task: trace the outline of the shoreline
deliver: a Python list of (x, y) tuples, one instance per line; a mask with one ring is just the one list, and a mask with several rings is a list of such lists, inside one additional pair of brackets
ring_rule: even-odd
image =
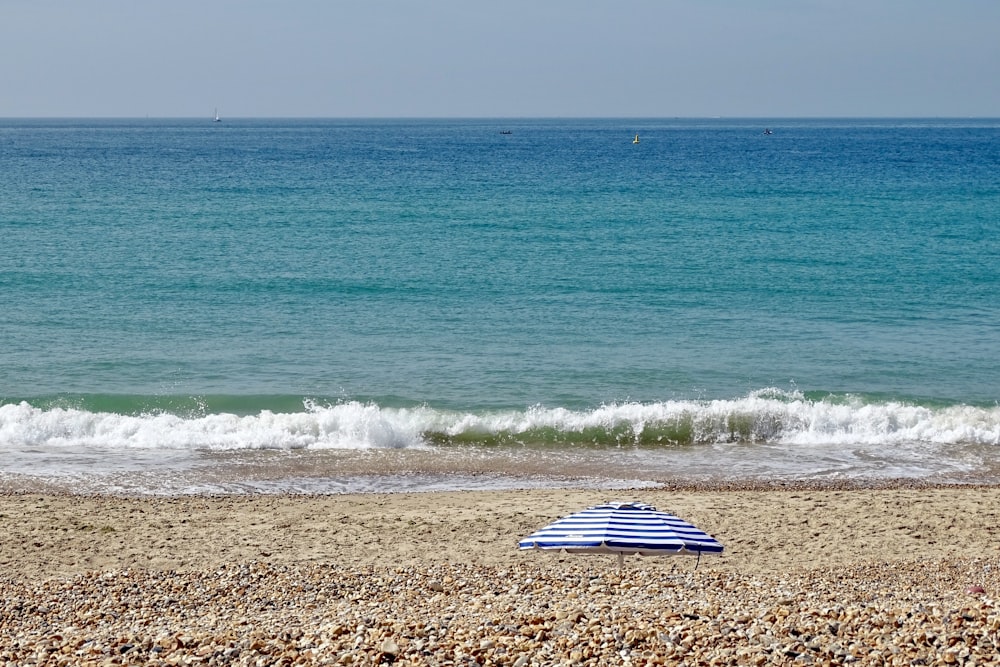
[[(890, 664), (989, 661), (1000, 651), (1000, 539), (1000, 486), (894, 485), (890, 488), (823, 488), (799, 483), (793, 488), (734, 489), (724, 485), (634, 491), (556, 490), (437, 492), (396, 494), (137, 497), (0, 493), (0, 620), (0, 660), (40, 664), (423, 664), (596, 665), (827, 663)], [(615, 557), (518, 551), (517, 540), (562, 515), (611, 499), (641, 500), (686, 519), (719, 539), (727, 549), (721, 556), (687, 557), (629, 557), (620, 569)]]

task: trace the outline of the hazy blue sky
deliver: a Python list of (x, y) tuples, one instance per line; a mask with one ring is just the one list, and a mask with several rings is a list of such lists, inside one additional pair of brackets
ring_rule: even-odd
[(223, 116), (311, 116), (315, 117), (456, 116), (1000, 116), (1000, 0), (439, 0), (0, 0), (0, 116), (209, 116), (217, 106)]

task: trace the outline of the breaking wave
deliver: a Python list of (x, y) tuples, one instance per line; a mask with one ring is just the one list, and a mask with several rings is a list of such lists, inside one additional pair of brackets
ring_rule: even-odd
[(474, 446), (516, 446), (568, 448), (667, 448), (732, 443), (800, 445), (885, 445), (923, 443), (939, 445), (1000, 445), (1000, 406), (950, 405), (867, 398), (848, 394), (811, 397), (799, 392), (767, 389), (729, 400), (685, 400), (644, 403), (620, 402), (583, 410), (540, 406), (504, 411), (461, 411), (422, 406), (397, 407), (370, 401), (242, 397), (133, 399), (25, 400), (0, 403), (0, 448), (50, 447), (120, 449), (202, 449), (206, 450), (420, 448)]

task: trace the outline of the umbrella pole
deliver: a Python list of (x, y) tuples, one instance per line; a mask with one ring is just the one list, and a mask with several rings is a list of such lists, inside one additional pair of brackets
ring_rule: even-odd
[(697, 557), (695, 571), (700, 563), (701, 550), (700, 549), (697, 553)]
[(618, 562), (619, 568), (623, 568), (624, 564), (624, 553), (620, 552), (618, 554)]

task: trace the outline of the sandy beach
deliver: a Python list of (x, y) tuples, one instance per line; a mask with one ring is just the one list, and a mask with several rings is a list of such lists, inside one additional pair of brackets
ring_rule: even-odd
[[(813, 488), (795, 485), (785, 488), (678, 488), (640, 491), (554, 490), (312, 496), (277, 495), (141, 498), (8, 494), (0, 496), (0, 582), (4, 603), (0, 618), (0, 659), (10, 664), (405, 664), (763, 664), (767, 663), (866, 664), (984, 664), (1000, 655), (1000, 615), (994, 601), (1000, 586), (1000, 487), (957, 487)], [(642, 500), (690, 521), (719, 539), (727, 548), (721, 557), (688, 558), (632, 558), (620, 569), (614, 557), (519, 552), (517, 540), (556, 518), (606, 500)]]

